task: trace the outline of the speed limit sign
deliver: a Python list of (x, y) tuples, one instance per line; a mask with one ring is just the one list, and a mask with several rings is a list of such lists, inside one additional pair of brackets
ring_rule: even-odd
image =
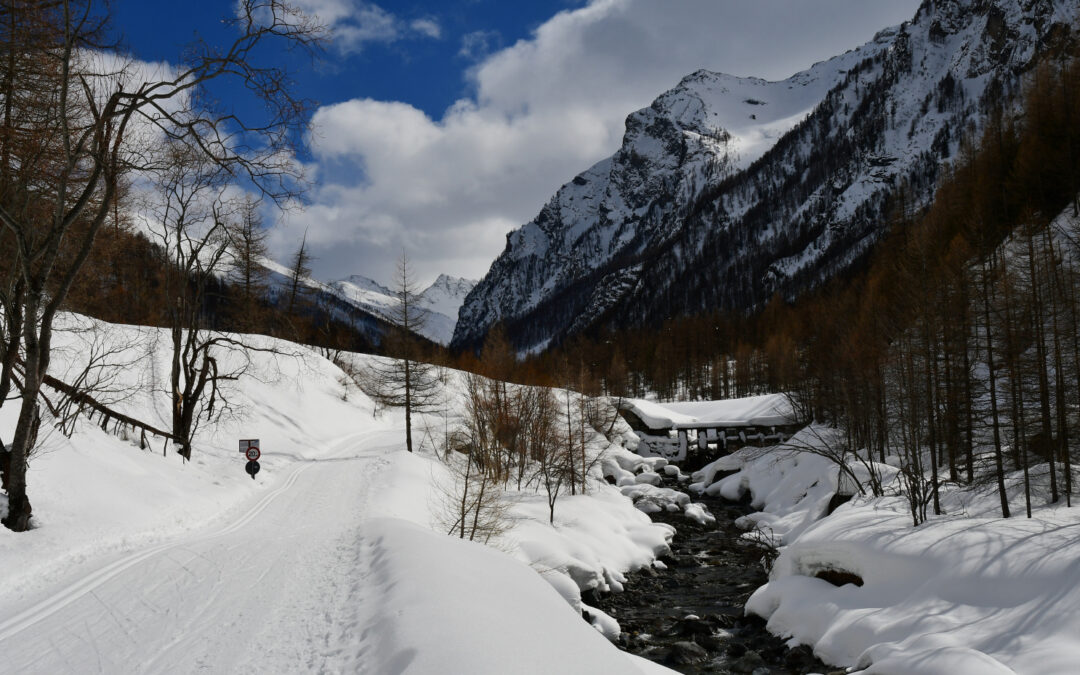
[(254, 479), (260, 468), (258, 461), (261, 455), (259, 444), (259, 439), (240, 439), (239, 444), (239, 452), (245, 455), (247, 462), (245, 466), (245, 471)]

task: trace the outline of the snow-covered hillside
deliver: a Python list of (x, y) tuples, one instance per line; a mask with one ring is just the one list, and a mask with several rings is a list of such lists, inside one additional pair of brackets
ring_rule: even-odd
[(1020, 86), (1022, 74), (1045, 41), (1068, 30), (1079, 13), (1073, 0), (952, 0), (925, 3), (911, 22), (882, 32), (867, 45), (819, 64), (781, 83), (698, 71), (627, 119), (622, 149), (563, 186), (534, 220), (510, 234), (504, 251), (464, 303), (453, 341), (460, 346), (475, 344), (495, 322), (502, 321), (520, 349), (536, 349), (598, 323), (634, 325), (654, 323), (670, 315), (713, 308), (744, 309), (763, 303), (777, 291), (792, 295), (839, 272), (865, 253), (884, 231), (890, 196), (903, 183), (915, 204), (930, 199), (940, 165), (955, 152), (964, 129), (981, 127), (990, 111)]
[[(404, 451), (403, 413), (377, 410), (337, 366), (308, 348), (258, 335), (243, 339), (260, 350), (220, 354), (223, 369), (247, 362), (246, 374), (220, 393), (228, 412), (222, 420), (202, 425), (189, 463), (154, 439), (142, 450), (137, 435), (128, 439), (104, 433), (96, 420), (81, 419), (68, 439), (43, 420), (41, 446), (31, 460), (28, 478), (36, 528), (18, 535), (0, 527), (0, 640), (6, 673), (155, 672), (398, 672), (443, 673), (663, 672), (658, 667), (622, 653), (580, 616), (582, 588), (616, 588), (626, 571), (648, 564), (666, 549), (672, 528), (654, 523), (597, 474), (588, 494), (560, 498), (555, 527), (548, 524), (546, 496), (527, 490), (511, 495), (513, 528), (495, 549), (433, 532), (450, 469), (431, 450), (430, 435), (415, 455)], [(126, 414), (164, 427), (169, 416), (167, 333), (157, 329), (110, 325), (67, 314), (60, 318), (52, 373), (69, 380), (92, 353), (105, 354), (101, 397)], [(237, 440), (260, 438), (262, 470), (253, 479), (246, 475)], [(18, 407), (0, 407), (0, 436), (9, 437)], [(446, 393), (450, 413), (461, 388), (460, 376), (450, 372)], [(437, 434), (448, 423), (440, 414), (418, 423)], [(378, 357), (344, 355), (357, 366)]]

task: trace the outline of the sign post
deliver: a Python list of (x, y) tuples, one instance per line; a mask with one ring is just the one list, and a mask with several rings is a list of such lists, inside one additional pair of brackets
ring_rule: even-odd
[(245, 466), (245, 470), (254, 480), (261, 467), (258, 460), (261, 456), (259, 444), (259, 439), (241, 439), (239, 442), (239, 452), (245, 455), (247, 462)]

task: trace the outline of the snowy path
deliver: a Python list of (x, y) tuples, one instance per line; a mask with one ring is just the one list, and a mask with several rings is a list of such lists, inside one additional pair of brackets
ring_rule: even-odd
[(99, 562), (96, 570), (58, 588), (28, 606), (5, 609), (8, 618), (0, 622), (0, 671), (13, 673), (302, 672), (337, 672), (356, 662), (359, 655), (348, 651), (362, 648), (363, 639), (357, 635), (368, 560), (360, 532), (372, 476), (385, 464), (377, 435), (360, 435), (341, 442), (327, 453), (332, 458), (293, 464), (273, 488), (259, 496), (228, 523)]

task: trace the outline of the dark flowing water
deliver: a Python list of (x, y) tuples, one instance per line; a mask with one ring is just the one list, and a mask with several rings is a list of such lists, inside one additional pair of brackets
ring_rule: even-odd
[(671, 523), (677, 530), (670, 555), (660, 559), (669, 567), (665, 570), (647, 569), (631, 574), (624, 592), (585, 600), (618, 620), (622, 629), (618, 647), (687, 674), (722, 673), (743, 673), (755, 675), (789, 675), (837, 671), (815, 659), (808, 647), (787, 648), (783, 640), (768, 633), (761, 618), (743, 616), (743, 605), (755, 589), (767, 581), (760, 548), (740, 538), (741, 531), (733, 521), (751, 511), (749, 505), (705, 497), (694, 500), (705, 505), (717, 519), (716, 526), (701, 526), (678, 514), (657, 513), (650, 516), (656, 521)]

